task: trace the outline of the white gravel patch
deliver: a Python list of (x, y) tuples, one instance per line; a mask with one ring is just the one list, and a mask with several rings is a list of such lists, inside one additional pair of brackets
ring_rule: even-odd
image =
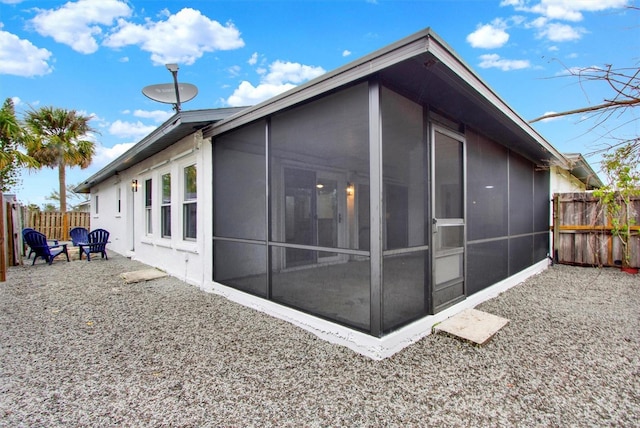
[(130, 427), (234, 427), (431, 426), (638, 426), (640, 411), (640, 278), (613, 270), (556, 265), (477, 308), (511, 320), (488, 344), (480, 348), (443, 335), (431, 335), (384, 361), (373, 361), (340, 346), (330, 344), (295, 326), (205, 292), (171, 277), (126, 285), (119, 274), (148, 267), (111, 252), (109, 260), (66, 261), (9, 268), (7, 283), (0, 283), (0, 427), (107, 426)]

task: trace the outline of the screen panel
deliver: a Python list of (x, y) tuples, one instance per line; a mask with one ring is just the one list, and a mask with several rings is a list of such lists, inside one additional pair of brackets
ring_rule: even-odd
[(534, 255), (533, 248), (534, 235), (528, 235), (530, 236), (525, 236), (509, 239), (509, 274), (513, 275), (530, 266), (534, 263), (533, 256)]
[(214, 207), (214, 236), (261, 240), (266, 240), (266, 171), (265, 148), (265, 121), (254, 124), (216, 138), (213, 143)]
[(216, 240), (214, 242), (214, 262), (213, 277), (214, 281), (218, 282), (261, 297), (267, 297), (267, 264), (266, 260), (267, 252), (267, 245), (253, 244)]
[[(312, 267), (295, 269), (280, 269), (278, 263), (273, 263), (271, 272), (272, 288), (272, 300), (333, 321), (363, 330), (369, 330), (370, 320), (370, 263), (369, 258), (361, 257), (345, 263), (322, 265), (316, 265)], [(313, 251), (311, 257), (317, 260), (327, 256), (323, 252)], [(272, 248), (272, 252), (279, 252), (283, 248)], [(271, 260), (277, 260), (278, 256), (274, 254)]]
[(427, 184), (428, 171), (424, 124), (424, 114), (422, 106), (382, 86), (381, 95), (383, 174), (384, 179), (383, 194), (385, 216), (384, 239), (385, 249), (394, 249), (425, 245), (428, 241), (428, 215), (427, 203), (428, 199)]
[(500, 240), (470, 244), (467, 247), (467, 286), (468, 294), (472, 294), (496, 283), (508, 277), (508, 239), (502, 239)]
[(427, 270), (429, 251), (419, 251), (400, 255), (385, 256), (383, 270), (384, 285), (383, 290), (383, 330), (388, 331), (429, 314), (426, 300), (426, 283), (429, 277)]
[(532, 163), (520, 156), (511, 152), (509, 164), (509, 220), (510, 228), (509, 235), (515, 235), (529, 233), (533, 233), (534, 204), (533, 193), (533, 176), (534, 166)]
[(469, 240), (475, 240), (500, 237), (508, 235), (508, 149), (470, 130), (467, 134), (467, 185), (467, 235)]

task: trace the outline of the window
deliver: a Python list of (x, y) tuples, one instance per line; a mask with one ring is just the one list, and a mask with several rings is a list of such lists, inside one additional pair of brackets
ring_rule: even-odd
[(149, 179), (145, 181), (145, 211), (146, 233), (151, 235), (153, 231), (152, 224), (152, 181), (153, 180)]
[(162, 175), (162, 187), (161, 210), (161, 237), (171, 237), (171, 177), (170, 172), (166, 174)]
[(196, 182), (197, 174), (195, 165), (192, 165), (184, 168), (184, 190), (183, 213), (183, 231), (184, 239), (196, 239), (197, 233), (197, 189)]

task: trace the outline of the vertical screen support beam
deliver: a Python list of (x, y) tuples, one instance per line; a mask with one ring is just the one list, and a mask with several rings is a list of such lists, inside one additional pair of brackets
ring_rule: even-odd
[(383, 207), (382, 142), (382, 124), (380, 102), (380, 84), (378, 79), (374, 77), (369, 82), (369, 150), (370, 172), (370, 334), (376, 337), (382, 336), (383, 312), (383, 295), (382, 291), (383, 285)]
[(268, 300), (272, 300), (271, 261), (271, 249), (269, 243), (271, 239), (271, 222), (270, 183), (270, 155), (269, 151), (271, 146), (271, 119), (267, 118), (265, 121), (265, 207), (266, 211), (265, 220), (265, 235), (266, 267), (266, 274), (267, 286), (266, 295)]

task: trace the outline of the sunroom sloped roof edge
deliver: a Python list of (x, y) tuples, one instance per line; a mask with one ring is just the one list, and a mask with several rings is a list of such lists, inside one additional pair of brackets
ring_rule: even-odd
[(397, 63), (428, 51), (429, 38), (433, 35), (431, 29), (427, 28), (339, 68), (329, 72), (256, 105), (217, 123), (206, 127), (203, 131), (203, 138), (212, 137), (268, 116), (287, 108), (368, 76)]
[(476, 91), (498, 109), (501, 113), (525, 132), (528, 136), (545, 150), (550, 156), (549, 162), (567, 168), (570, 164), (569, 160), (557, 149), (540, 134), (524, 119), (512, 108), (463, 60), (454, 52), (452, 48), (435, 34), (431, 33), (431, 43), (429, 44), (428, 51), (461, 79), (475, 88)]
[(446, 66), (453, 73), (473, 87), (483, 97), (492, 104), (510, 121), (523, 131), (530, 139), (532, 143), (537, 144), (549, 154), (549, 162), (568, 167), (570, 162), (550, 143), (543, 137), (525, 120), (520, 116), (463, 61), (448, 44), (441, 39), (431, 28), (427, 28), (381, 49), (299, 86), (211, 125), (207, 126), (203, 131), (204, 139), (215, 136), (260, 119), (345, 85), (366, 77), (393, 65), (421, 54), (429, 53)]

